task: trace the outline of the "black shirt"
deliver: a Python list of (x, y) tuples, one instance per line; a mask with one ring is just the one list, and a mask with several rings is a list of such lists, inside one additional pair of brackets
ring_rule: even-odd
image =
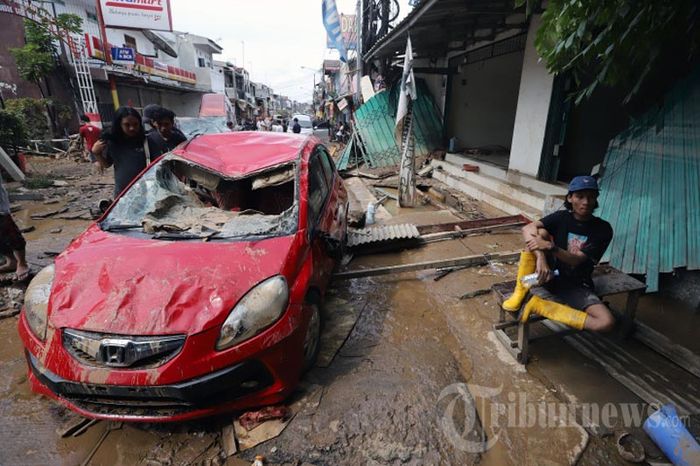
[(149, 143), (157, 148), (155, 153), (151, 152), (151, 158), (153, 159), (163, 154), (171, 151), (181, 143), (187, 140), (184, 134), (177, 128), (173, 128), (170, 139), (165, 140), (157, 130), (152, 130), (147, 133), (147, 138), (149, 139)]
[[(107, 141), (107, 151), (104, 157), (109, 165), (114, 165), (114, 170), (115, 184), (114, 193), (115, 197), (124, 190), (139, 173), (145, 169), (146, 165), (146, 155), (144, 149), (144, 140), (137, 138), (118, 142), (113, 140)], [(148, 139), (144, 139), (148, 142), (151, 162), (159, 155), (160, 148)]]
[(299, 123), (294, 123), (293, 127), (292, 128), (293, 133), (299, 134), (301, 131), (301, 127)]
[(593, 284), (591, 279), (591, 275), (595, 264), (601, 259), (613, 236), (613, 230), (610, 224), (606, 221), (594, 216), (588, 221), (577, 221), (571, 211), (557, 211), (541, 219), (542, 225), (552, 237), (556, 246), (567, 251), (572, 252), (577, 249), (584, 253), (589, 259), (575, 267), (554, 259), (553, 267), (559, 270), (560, 276), (553, 281), (553, 285), (574, 286), (584, 285), (592, 288)]

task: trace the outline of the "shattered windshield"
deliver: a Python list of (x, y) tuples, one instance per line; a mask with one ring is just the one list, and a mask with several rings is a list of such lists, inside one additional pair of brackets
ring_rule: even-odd
[(230, 132), (229, 128), (226, 125), (227, 122), (225, 117), (221, 116), (222, 117), (177, 117), (177, 126), (185, 135), (189, 139), (198, 134), (210, 134)]
[(297, 229), (298, 210), (296, 178), (296, 164), (289, 164), (260, 172), (247, 177), (235, 179), (224, 178), (170, 154), (149, 169), (123, 196), (101, 224), (102, 229), (106, 231), (135, 230), (159, 239), (239, 239), (253, 237), (261, 238), (291, 234)]

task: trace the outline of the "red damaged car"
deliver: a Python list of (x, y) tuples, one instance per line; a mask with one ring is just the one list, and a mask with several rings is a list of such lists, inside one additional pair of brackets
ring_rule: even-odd
[(319, 346), (321, 321), (320, 308), (326, 286), (346, 240), (347, 193), (328, 153), (317, 139), (282, 133), (241, 132), (200, 136), (154, 162), (122, 194), (104, 216), (73, 241), (68, 248), (34, 278), (27, 291), (18, 329), (25, 347), (32, 390), (55, 399), (86, 417), (131, 421), (177, 421), (280, 402), (294, 389), (303, 371), (313, 365)]

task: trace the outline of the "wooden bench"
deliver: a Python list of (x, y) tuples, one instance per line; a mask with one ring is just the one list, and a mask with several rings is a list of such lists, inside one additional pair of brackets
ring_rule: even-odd
[[(524, 323), (518, 320), (519, 312), (507, 312), (501, 306), (502, 302), (512, 294), (515, 286), (515, 281), (511, 281), (493, 285), (492, 289), (494, 290), (500, 310), (498, 323), (494, 324), (494, 331), (499, 340), (520, 364), (526, 364), (529, 356), (529, 342), (542, 337), (530, 338), (530, 324), (546, 319), (538, 315), (533, 315)], [(607, 296), (626, 293), (627, 297), (624, 312), (621, 316), (615, 316), (622, 320), (619, 332), (624, 336), (628, 336), (632, 329), (639, 298), (647, 287), (644, 283), (610, 266), (604, 265), (595, 267), (592, 279), (594, 283), (596, 293), (601, 299)], [(577, 332), (576, 329), (567, 328), (567, 330), (553, 334), (561, 336)], [(517, 326), (517, 333), (514, 340), (505, 330)], [(531, 293), (536, 295), (538, 288), (531, 289)], [(527, 299), (523, 301), (523, 306)]]

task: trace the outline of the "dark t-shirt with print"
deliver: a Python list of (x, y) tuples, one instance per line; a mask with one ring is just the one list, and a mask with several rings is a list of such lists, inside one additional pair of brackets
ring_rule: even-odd
[(157, 147), (156, 152), (151, 154), (152, 159), (171, 151), (181, 143), (187, 140), (184, 134), (177, 128), (173, 128), (171, 137), (167, 140), (163, 138), (157, 130), (151, 130), (146, 134), (150, 144)]
[(586, 221), (577, 221), (571, 211), (557, 211), (541, 219), (542, 224), (547, 231), (552, 236), (557, 247), (572, 252), (578, 249), (586, 255), (588, 259), (575, 267), (554, 259), (553, 267), (559, 270), (560, 276), (554, 280), (553, 286), (575, 286), (584, 285), (592, 288), (593, 284), (591, 279), (591, 275), (595, 264), (597, 264), (605, 252), (613, 236), (613, 229), (608, 222), (597, 217), (593, 217)]
[[(115, 197), (124, 190), (139, 173), (145, 169), (146, 165), (146, 156), (144, 148), (144, 140), (136, 139), (119, 142), (111, 140), (107, 143), (106, 161), (114, 166), (115, 187), (114, 192)], [(148, 143), (151, 162), (158, 154), (159, 148), (149, 140)]]

